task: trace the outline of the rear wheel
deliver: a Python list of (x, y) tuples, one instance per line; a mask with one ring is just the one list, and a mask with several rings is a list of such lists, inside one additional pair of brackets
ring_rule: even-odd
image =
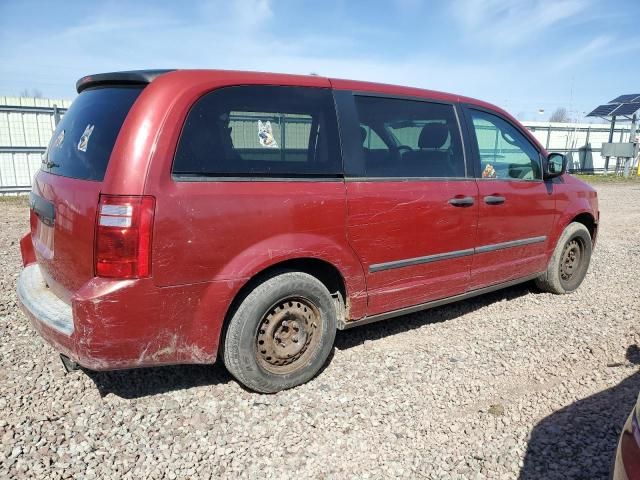
[(263, 393), (271, 393), (297, 386), (309, 380), (322, 368), (332, 348), (336, 331), (336, 311), (332, 297), (326, 287), (316, 277), (300, 272), (285, 272), (267, 279), (256, 287), (242, 300), (233, 314), (227, 327), (223, 345), (223, 359), (228, 370), (238, 381), (248, 388)]
[(558, 241), (545, 273), (536, 279), (536, 284), (541, 290), (557, 294), (569, 293), (577, 289), (581, 284), (586, 275), (590, 262), (592, 250), (592, 241), (588, 229), (582, 223), (574, 222), (567, 226)]

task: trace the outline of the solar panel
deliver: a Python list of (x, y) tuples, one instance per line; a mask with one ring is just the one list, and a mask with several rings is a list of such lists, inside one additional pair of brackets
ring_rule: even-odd
[(637, 99), (640, 98), (640, 94), (636, 93), (637, 94), (629, 94), (621, 95), (613, 100), (608, 103), (626, 103), (638, 101)]
[(599, 106), (587, 115), (587, 117), (592, 116), (600, 117), (601, 116), (606, 116), (616, 109), (622, 105), (619, 104), (605, 104)]
[(618, 105), (616, 109), (610, 114), (614, 115), (633, 115), (636, 111), (640, 110), (640, 102), (636, 102), (632, 103), (625, 103)]

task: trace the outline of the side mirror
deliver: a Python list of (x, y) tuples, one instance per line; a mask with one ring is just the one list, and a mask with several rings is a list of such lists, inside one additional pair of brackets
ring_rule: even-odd
[(544, 175), (544, 179), (549, 179), (557, 177), (565, 173), (567, 165), (567, 159), (565, 155), (558, 153), (550, 153), (547, 158)]

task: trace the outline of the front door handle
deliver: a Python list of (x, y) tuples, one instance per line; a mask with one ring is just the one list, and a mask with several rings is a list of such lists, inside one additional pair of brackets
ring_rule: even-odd
[(497, 195), (488, 195), (490, 196), (485, 196), (484, 199), (485, 203), (489, 205), (496, 205), (503, 204), (505, 201), (505, 197)]
[(474, 205), (474, 201), (473, 197), (467, 196), (465, 197), (457, 197), (451, 198), (448, 202), (450, 205), (458, 207), (465, 207)]

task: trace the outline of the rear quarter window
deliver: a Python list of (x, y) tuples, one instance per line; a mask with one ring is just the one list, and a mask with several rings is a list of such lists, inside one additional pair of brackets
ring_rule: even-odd
[(195, 103), (188, 115), (177, 148), (172, 171), (175, 177), (337, 177), (343, 174), (338, 139), (336, 116), (330, 90), (318, 88), (271, 86), (238, 86), (223, 88), (206, 94)]
[(110, 156), (123, 123), (133, 104), (141, 92), (142, 87), (110, 87), (108, 88), (97, 88), (84, 91), (77, 97), (56, 128), (43, 159), (42, 170), (62, 176), (95, 181), (103, 180)]

